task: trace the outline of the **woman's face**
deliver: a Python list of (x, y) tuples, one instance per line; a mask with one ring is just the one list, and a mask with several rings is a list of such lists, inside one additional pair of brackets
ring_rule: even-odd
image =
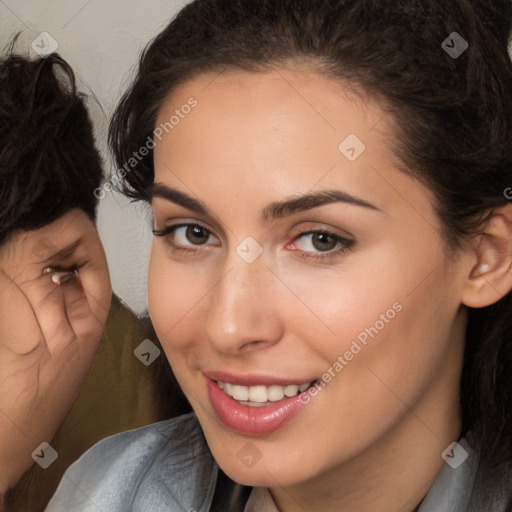
[[(236, 72), (200, 76), (175, 90), (159, 111), (157, 126), (168, 124), (154, 150), (155, 182), (152, 198), (156, 229), (168, 234), (154, 238), (149, 273), (149, 304), (152, 321), (179, 382), (197, 414), (211, 450), (224, 471), (241, 483), (264, 486), (291, 485), (309, 480), (373, 453), (384, 454), (398, 434), (412, 443), (431, 438), (452, 417), (455, 436), (459, 427), (458, 392), (464, 333), (464, 315), (459, 304), (464, 274), (459, 258), (446, 258), (428, 188), (398, 170), (388, 142), (394, 138), (389, 117), (377, 104), (352, 95), (342, 85), (312, 72), (283, 70), (257, 74)], [(317, 380), (313, 388), (300, 393), (300, 389)]]

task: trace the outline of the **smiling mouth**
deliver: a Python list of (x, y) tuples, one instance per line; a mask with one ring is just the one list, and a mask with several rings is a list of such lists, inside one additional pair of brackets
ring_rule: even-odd
[(238, 385), (220, 381), (216, 381), (219, 388), (223, 390), (225, 394), (231, 397), (242, 405), (246, 405), (252, 407), (262, 407), (269, 406), (286, 398), (293, 398), (306, 391), (318, 381), (314, 380), (308, 383), (284, 385), (274, 385), (266, 386), (262, 385), (254, 386), (248, 386)]

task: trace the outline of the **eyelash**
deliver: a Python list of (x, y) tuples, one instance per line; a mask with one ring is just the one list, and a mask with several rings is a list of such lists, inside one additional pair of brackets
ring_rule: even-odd
[(173, 241), (171, 235), (178, 229), (182, 227), (198, 227), (204, 230), (210, 234), (212, 233), (205, 227), (200, 224), (196, 223), (183, 223), (170, 226), (165, 228), (161, 230), (153, 229), (152, 231), (154, 236), (163, 237), (172, 250), (177, 252), (188, 253), (197, 253), (204, 250), (201, 245), (197, 245), (195, 248), (187, 247), (178, 244)]
[[(309, 229), (299, 233), (293, 239), (292, 243), (299, 239), (308, 235), (327, 235), (336, 241), (336, 243), (342, 245), (336, 250), (312, 252), (308, 251), (301, 251), (300, 257), (306, 259), (311, 259), (315, 260), (331, 258), (342, 254), (349, 250), (353, 250), (355, 244), (354, 240), (347, 239), (327, 230), (313, 230)], [(154, 236), (163, 237), (170, 246), (173, 251), (189, 253), (197, 253), (203, 250), (201, 245), (197, 245), (196, 248), (185, 247), (174, 242), (171, 236), (177, 229), (184, 227), (198, 227), (204, 230), (209, 234), (212, 234), (210, 230), (200, 224), (194, 223), (183, 223), (167, 227), (161, 230), (153, 229), (152, 231)]]
[(299, 257), (312, 260), (325, 260), (329, 258), (334, 258), (341, 255), (350, 250), (354, 249), (355, 241), (340, 236), (328, 230), (323, 229), (315, 230), (307, 229), (297, 234), (293, 239), (292, 243), (299, 239), (308, 235), (326, 235), (333, 239), (336, 243), (341, 245), (337, 249), (333, 249), (329, 251), (316, 251), (318, 252), (300, 251)]

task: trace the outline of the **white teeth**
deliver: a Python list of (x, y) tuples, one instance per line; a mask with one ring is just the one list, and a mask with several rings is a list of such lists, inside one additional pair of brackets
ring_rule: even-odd
[(284, 394), (288, 397), (292, 397), (297, 395), (298, 394), (299, 386), (297, 385), (288, 385), (284, 387)]
[(249, 388), (249, 401), (254, 402), (264, 403), (268, 400), (268, 396), (267, 389), (265, 386), (252, 386), (250, 387)]
[(270, 401), (278, 401), (283, 399), (284, 397), (284, 387), (279, 385), (273, 385), (268, 387), (267, 394), (269, 402)]
[(284, 386), (279, 385), (263, 386), (243, 386), (217, 381), (218, 386), (228, 395), (245, 405), (260, 406), (265, 405), (269, 405), (268, 402), (274, 402), (282, 400), (285, 397), (293, 397), (309, 388), (313, 382), (297, 385), (293, 384)]
[(250, 389), (245, 386), (236, 385), (232, 385), (230, 395), (236, 400), (242, 401), (246, 401), (249, 400), (249, 390)]

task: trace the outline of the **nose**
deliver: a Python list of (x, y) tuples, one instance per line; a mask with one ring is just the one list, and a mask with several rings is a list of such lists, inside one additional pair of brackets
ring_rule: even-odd
[(270, 347), (279, 342), (283, 335), (284, 327), (280, 314), (278, 290), (276, 286), (276, 278), (260, 259), (255, 262), (249, 264), (239, 258), (235, 255), (228, 270), (212, 291), (205, 326), (205, 333), (209, 341), (218, 351), (226, 354), (235, 355), (250, 350), (259, 350)]

